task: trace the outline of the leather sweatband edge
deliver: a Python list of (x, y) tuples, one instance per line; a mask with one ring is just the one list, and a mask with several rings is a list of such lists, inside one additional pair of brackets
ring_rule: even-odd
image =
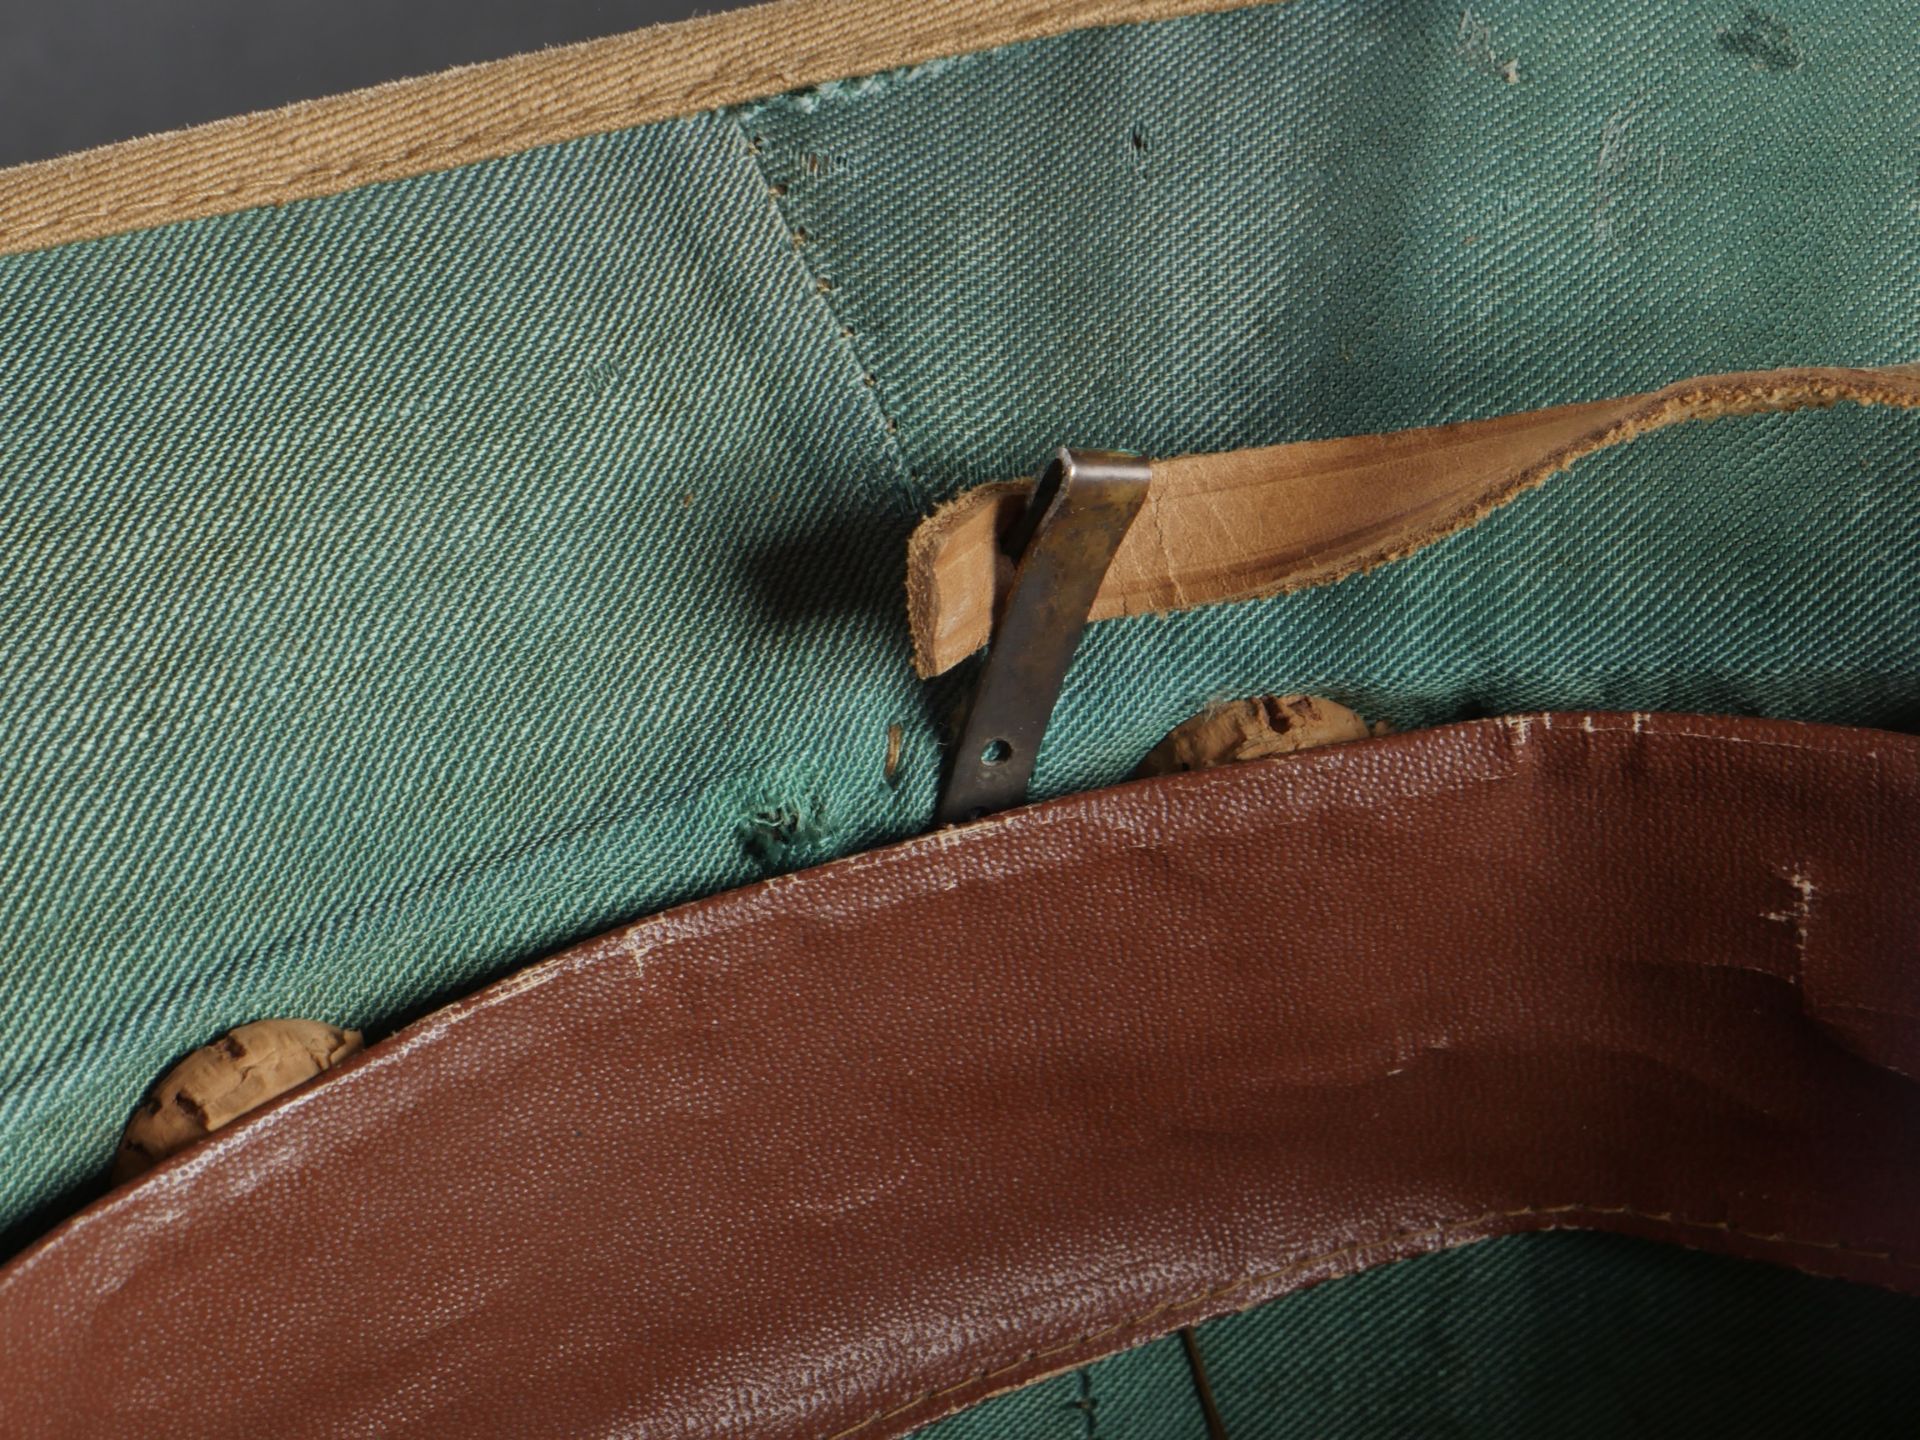
[[(1920, 896), (1920, 739), (1755, 719), (1589, 714), (1486, 720), (1074, 796), (726, 894), (608, 934), (434, 1015), (112, 1195), (0, 1271), (0, 1429), (20, 1436), (157, 1433), (185, 1413), (210, 1430), (326, 1434), (342, 1393), (381, 1434), (615, 1434), (894, 1437), (975, 1400), (1178, 1327), (1383, 1261), (1507, 1232), (1581, 1225), (1920, 1292)], [(193, 1365), (152, 1363), (154, 1326), (197, 1338)]]

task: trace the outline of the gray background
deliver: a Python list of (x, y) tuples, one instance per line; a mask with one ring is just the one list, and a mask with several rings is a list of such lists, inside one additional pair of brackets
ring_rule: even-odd
[(612, 34), (653, 23), (741, 7), (745, 0), (0, 0), (0, 166), (40, 159), (87, 147), (546, 46)]

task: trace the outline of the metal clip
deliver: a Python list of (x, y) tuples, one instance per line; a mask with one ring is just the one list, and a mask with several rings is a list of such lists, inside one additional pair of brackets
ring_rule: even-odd
[(1145, 501), (1151, 472), (1146, 460), (1120, 453), (1062, 449), (1050, 459), (1021, 518), (1003, 547), (1019, 566), (993, 633), (988, 656), (956, 749), (937, 814), (939, 825), (959, 823), (1020, 804), (1024, 800), (1044, 734), (1095, 597), (1120, 543)]

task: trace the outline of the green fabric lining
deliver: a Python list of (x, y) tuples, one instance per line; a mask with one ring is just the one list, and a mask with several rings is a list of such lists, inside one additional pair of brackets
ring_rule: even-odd
[[(912, 518), (893, 498), (893, 460), (825, 308), (811, 291), (736, 126), (715, 115), (589, 141), (415, 182), (0, 261), (0, 667), (0, 771), (5, 777), (0, 1017), (19, 1041), (0, 1065), (0, 1220), (100, 1170), (130, 1106), (172, 1058), (245, 1019), (297, 1013), (375, 1027), (620, 919), (762, 874), (761, 854), (794, 865), (920, 828), (932, 798), (930, 734), (914, 725), (898, 790), (882, 781), (887, 724), (919, 712), (920, 688), (898, 664), (897, 553)], [(795, 557), (796, 536), (884, 534), (824, 569)], [(796, 806), (809, 812), (811, 844), (764, 837), (754, 818)]]
[[(1230, 1440), (1385, 1440), (1389, 1437), (1564, 1437), (1568, 1440), (1701, 1435), (1875, 1437), (1910, 1433), (1920, 1408), (1920, 1307), (1901, 1297), (1784, 1270), (1615, 1236), (1563, 1233), (1492, 1240), (1343, 1279), (1198, 1328), (1200, 1346)], [(917, 1440), (1208, 1440), (1179, 1338), (1168, 1338), (988, 1403), (918, 1431)]]

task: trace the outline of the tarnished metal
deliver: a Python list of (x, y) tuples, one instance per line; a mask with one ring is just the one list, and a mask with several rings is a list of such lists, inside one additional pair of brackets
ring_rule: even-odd
[(939, 824), (955, 824), (1017, 805), (1025, 799), (1038, 751), (1095, 596), (1120, 543), (1145, 501), (1150, 475), (1148, 462), (1132, 455), (1061, 449), (1050, 460), (1022, 517), (1003, 546), (1019, 566), (991, 638), (990, 649), (950, 766), (937, 818)]

